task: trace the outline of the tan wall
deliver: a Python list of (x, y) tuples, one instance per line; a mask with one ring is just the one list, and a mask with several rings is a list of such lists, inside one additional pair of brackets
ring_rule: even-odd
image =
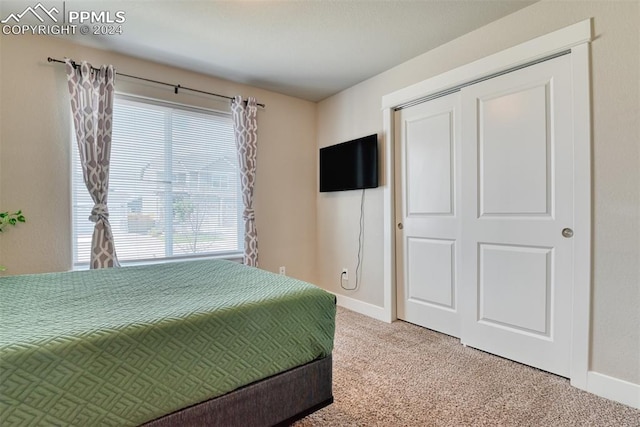
[[(593, 183), (593, 265), (591, 369), (603, 374), (640, 384), (640, 158), (640, 16), (639, 3), (630, 1), (580, 1), (552, 2), (542, 1), (426, 53), (321, 102), (318, 108), (318, 146), (322, 147), (382, 130), (381, 96), (510, 47), (588, 18), (594, 17), (595, 39), (592, 44)], [(339, 286), (339, 276), (342, 266), (354, 269), (358, 243), (359, 192), (318, 195), (318, 283), (327, 289), (378, 306), (383, 306), (383, 284), (382, 189), (366, 192), (365, 254), (362, 287), (356, 292), (342, 291)]]
[[(259, 138), (255, 199), (261, 268), (276, 272), (279, 265), (285, 265), (289, 275), (311, 281), (315, 279), (315, 263), (316, 181), (314, 164), (316, 160), (316, 104), (287, 96), (125, 56), (71, 44), (57, 39), (41, 36), (4, 36), (0, 37), (0, 209), (23, 209), (29, 222), (0, 236), (0, 264), (8, 267), (7, 274), (31, 273), (69, 270), (72, 266), (70, 213), (70, 111), (64, 66), (46, 62), (48, 56), (60, 59), (66, 56), (96, 64), (111, 63), (123, 72), (232, 96), (236, 94), (255, 97), (268, 107), (258, 112)], [(116, 87), (118, 91), (228, 111), (228, 103), (209, 96), (191, 95), (186, 92), (175, 95), (172, 89), (120, 77)]]

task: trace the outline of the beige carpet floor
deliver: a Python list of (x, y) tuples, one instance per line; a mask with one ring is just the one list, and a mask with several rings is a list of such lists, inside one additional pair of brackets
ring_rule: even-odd
[(403, 322), (387, 324), (338, 307), (336, 339), (334, 353), (334, 404), (295, 423), (294, 427), (323, 426), (611, 426), (640, 427), (640, 411), (618, 403), (573, 388), (566, 379), (461, 345), (458, 339)]

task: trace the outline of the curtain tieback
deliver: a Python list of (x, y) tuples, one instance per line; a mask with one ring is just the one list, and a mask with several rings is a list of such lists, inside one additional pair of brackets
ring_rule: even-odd
[(104, 220), (108, 220), (109, 214), (108, 208), (106, 204), (96, 204), (93, 208), (89, 217), (89, 221), (96, 223), (100, 220), (102, 219)]
[(244, 220), (255, 220), (255, 214), (254, 209), (249, 208), (245, 208), (243, 211), (243, 215), (242, 216)]

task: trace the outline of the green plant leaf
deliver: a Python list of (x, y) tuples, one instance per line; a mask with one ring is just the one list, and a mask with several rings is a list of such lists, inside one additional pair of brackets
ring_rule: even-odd
[(23, 215), (21, 210), (19, 210), (13, 214), (8, 211), (0, 212), (0, 232), (4, 232), (4, 228), (9, 225), (16, 226), (18, 222), (26, 222), (26, 217)]

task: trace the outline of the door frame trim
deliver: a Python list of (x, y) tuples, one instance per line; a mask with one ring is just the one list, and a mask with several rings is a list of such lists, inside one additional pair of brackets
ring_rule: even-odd
[(590, 18), (435, 76), (382, 97), (383, 129), (382, 140), (383, 190), (384, 224), (383, 276), (384, 286), (384, 318), (390, 322), (396, 320), (395, 197), (394, 112), (397, 107), (473, 80), (533, 61), (569, 49), (571, 53), (573, 99), (572, 103), (574, 118), (573, 126), (574, 148), (574, 229), (578, 231), (574, 237), (574, 247), (572, 307), (572, 331), (570, 380), (574, 387), (587, 390), (587, 376), (589, 365), (591, 282), (591, 185), (591, 114), (590, 91), (590, 42), (592, 38), (592, 19)]

